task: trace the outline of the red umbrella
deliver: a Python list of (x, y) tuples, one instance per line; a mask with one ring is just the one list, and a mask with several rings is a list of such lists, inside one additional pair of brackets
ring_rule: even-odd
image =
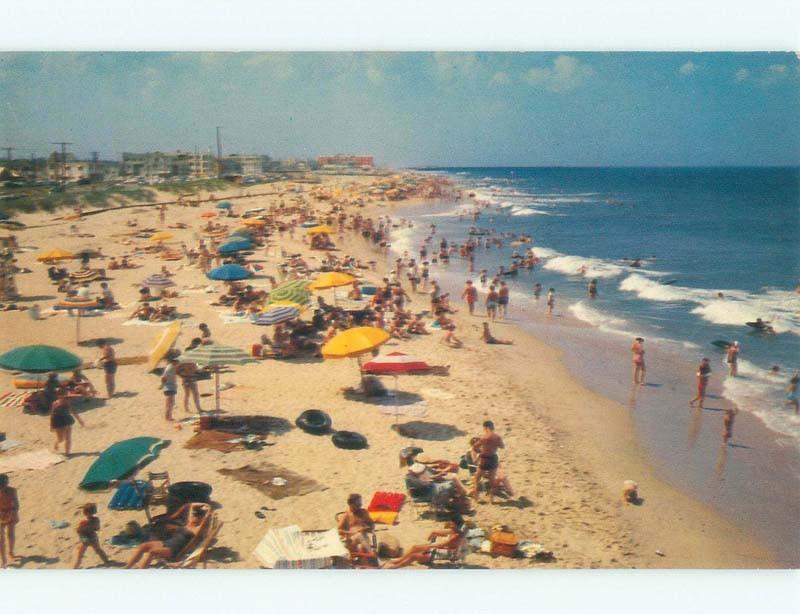
[(366, 373), (378, 375), (397, 375), (405, 373), (427, 371), (431, 368), (428, 363), (413, 356), (400, 352), (393, 352), (386, 355), (379, 356), (363, 365), (362, 370)]

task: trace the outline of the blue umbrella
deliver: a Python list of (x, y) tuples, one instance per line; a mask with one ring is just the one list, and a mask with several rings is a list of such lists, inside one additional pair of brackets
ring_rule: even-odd
[(207, 275), (211, 280), (230, 281), (236, 281), (246, 279), (252, 275), (248, 270), (241, 266), (236, 264), (227, 264), (211, 270)]
[(258, 315), (253, 321), (254, 324), (268, 326), (291, 320), (298, 317), (300, 313), (298, 309), (290, 306), (278, 306)]
[(229, 209), (233, 206), (232, 205), (229, 201), (223, 201), (219, 203), (216, 206), (217, 209)]
[(7, 220), (9, 219), (9, 215), (6, 213), (2, 211), (0, 211), (0, 220)]
[(218, 253), (223, 254), (229, 254), (244, 250), (248, 250), (252, 248), (252, 244), (247, 238), (237, 238), (229, 241), (218, 248)]

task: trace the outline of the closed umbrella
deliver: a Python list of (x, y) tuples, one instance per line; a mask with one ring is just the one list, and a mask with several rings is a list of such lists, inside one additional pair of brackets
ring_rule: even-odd
[(321, 348), (323, 357), (331, 359), (344, 358), (357, 358), (360, 366), (361, 356), (374, 350), (390, 339), (389, 333), (382, 329), (375, 327), (356, 327), (344, 331), (338, 334)]
[(329, 226), (325, 225), (320, 225), (311, 228), (307, 230), (307, 234), (311, 235), (324, 234), (333, 234), (337, 231)]
[(249, 278), (252, 274), (248, 270), (241, 266), (236, 264), (226, 264), (211, 270), (207, 275), (211, 279), (221, 281), (237, 281)]
[(289, 306), (276, 306), (267, 309), (256, 317), (253, 323), (259, 325), (263, 325), (267, 326), (277, 324), (297, 318), (300, 314), (299, 309)]
[(100, 309), (100, 305), (95, 299), (85, 299), (77, 297), (66, 297), (54, 305), (54, 309), (59, 310), (69, 310), (67, 311), (77, 310), (76, 327), (75, 336), (76, 334), (76, 343), (80, 343), (80, 327), (81, 315), (85, 310), (96, 309)]
[(216, 409), (218, 412), (220, 408), (219, 397), (219, 367), (234, 364), (245, 364), (254, 360), (246, 353), (238, 348), (214, 344), (201, 346), (188, 351), (181, 356), (181, 360), (187, 362), (193, 362), (202, 367), (212, 367), (215, 371), (215, 389)]
[(42, 262), (49, 262), (63, 260), (69, 260), (75, 258), (75, 254), (66, 250), (60, 249), (52, 249), (44, 252), (37, 256), (37, 261)]
[(46, 345), (30, 345), (16, 348), (10, 351), (0, 355), (0, 367), (10, 370), (21, 371), (29, 373), (40, 373), (66, 371), (80, 367), (82, 361), (77, 356), (63, 349)]
[(245, 238), (237, 238), (229, 241), (218, 248), (218, 253), (223, 254), (228, 254), (235, 253), (239, 251), (248, 250), (252, 249), (252, 245), (251, 241)]

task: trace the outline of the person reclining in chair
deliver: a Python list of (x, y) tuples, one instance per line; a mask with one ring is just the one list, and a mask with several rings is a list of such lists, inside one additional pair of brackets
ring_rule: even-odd
[(436, 471), (421, 463), (415, 462), (409, 466), (406, 478), (406, 484), (413, 497), (413, 492), (420, 493), (430, 492), (430, 502), (436, 506), (449, 507), (465, 511), (469, 509), (468, 493), (459, 480), (456, 474), (445, 471)]
[[(381, 568), (388, 569), (394, 569), (410, 565), (415, 562), (424, 564), (428, 564), (438, 560), (453, 560), (455, 555), (461, 547), (465, 539), (465, 532), (460, 521), (447, 521), (444, 526), (444, 530), (432, 531), (429, 536), (427, 544), (420, 544), (411, 546), (406, 554), (400, 558), (385, 563)], [(437, 538), (446, 538), (440, 541), (436, 541)]]
[(142, 562), (139, 568), (146, 569), (154, 558), (175, 559), (185, 549), (187, 545), (201, 533), (207, 527), (211, 517), (209, 504), (203, 503), (187, 503), (169, 516), (167, 520), (176, 520), (186, 516), (185, 524), (168, 524), (164, 526), (170, 535), (164, 540), (154, 540), (143, 543), (138, 547), (125, 567), (130, 569), (142, 558)]
[(350, 494), (347, 500), (348, 508), (339, 521), (337, 527), (340, 535), (349, 551), (361, 553), (371, 553), (373, 549), (371, 536), (374, 532), (374, 522), (363, 505), (362, 497), (358, 494)]

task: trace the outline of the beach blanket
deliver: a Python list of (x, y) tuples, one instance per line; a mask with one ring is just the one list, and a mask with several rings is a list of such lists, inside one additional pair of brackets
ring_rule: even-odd
[(140, 480), (123, 482), (118, 488), (109, 503), (108, 508), (114, 510), (139, 510), (144, 508), (146, 495), (149, 488), (148, 484), (144, 481)]
[(395, 524), (397, 517), (405, 499), (405, 495), (401, 493), (384, 492), (380, 491), (374, 494), (367, 508), (371, 518), (375, 523), (391, 525)]
[(211, 416), (208, 420), (208, 429), (218, 431), (242, 435), (251, 434), (284, 434), (293, 428), (290, 422), (283, 418), (268, 416)]
[(467, 434), (453, 425), (439, 423), (418, 421), (413, 421), (397, 425), (392, 425), (391, 429), (406, 437), (431, 441), (444, 441), (459, 437)]
[(184, 447), (188, 449), (213, 449), (224, 453), (228, 453), (238, 449), (245, 449), (247, 443), (242, 437), (231, 433), (212, 430), (201, 430), (185, 443)]
[(129, 319), (121, 325), (126, 326), (153, 326), (162, 327), (169, 326), (175, 322), (170, 320), (165, 321), (155, 322), (145, 321), (137, 319)]
[(25, 398), (32, 393), (28, 390), (19, 392), (18, 391), (8, 392), (0, 395), (0, 407), (8, 408), (19, 407), (23, 405)]
[(227, 313), (218, 313), (224, 324), (248, 324), (252, 323), (252, 318), (248, 315), (238, 315)]
[(12, 473), (16, 471), (35, 470), (43, 470), (53, 465), (64, 462), (65, 457), (59, 454), (54, 453), (47, 449), (42, 449), (34, 451), (21, 453), (9, 456), (3, 455), (0, 459), (0, 473)]
[(274, 500), (278, 500), (290, 496), (301, 496), (312, 492), (326, 490), (327, 487), (312, 480), (281, 467), (267, 463), (261, 463), (257, 466), (248, 465), (235, 469), (218, 469), (219, 473), (252, 487)]
[(256, 547), (254, 554), (259, 561), (266, 567), (274, 569), (324, 569), (332, 566), (336, 557), (348, 557), (348, 552), (340, 540), (337, 529), (332, 529), (324, 531), (310, 531), (302, 532), (298, 526), (291, 526), (268, 531)]

